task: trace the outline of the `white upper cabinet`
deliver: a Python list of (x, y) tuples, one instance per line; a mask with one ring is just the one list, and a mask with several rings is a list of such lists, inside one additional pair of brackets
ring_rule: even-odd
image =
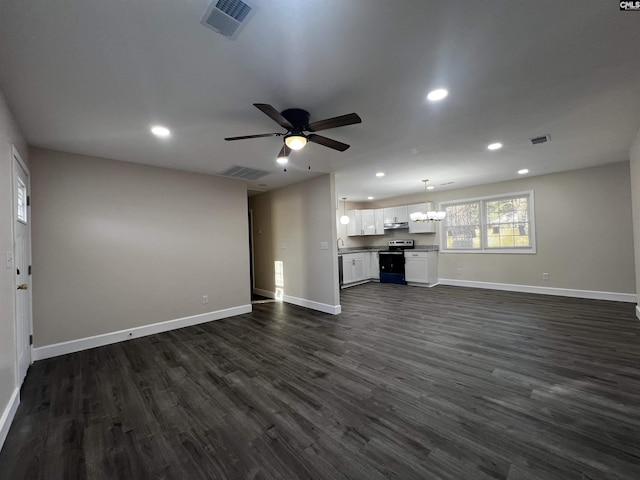
[(374, 213), (375, 229), (377, 235), (383, 235), (384, 233), (384, 209), (376, 209)]
[(364, 235), (376, 235), (375, 226), (375, 211), (372, 209), (361, 210), (362, 214), (362, 230)]
[(347, 214), (350, 220), (347, 226), (347, 236), (355, 236), (362, 235), (362, 214), (360, 210), (348, 210)]
[(347, 235), (350, 236), (375, 235), (384, 235), (383, 222), (383, 210), (366, 209), (364, 210), (351, 210), (347, 211), (350, 221), (347, 227)]
[(384, 224), (400, 223), (404, 223), (408, 222), (408, 216), (407, 205), (401, 206), (384, 208)]

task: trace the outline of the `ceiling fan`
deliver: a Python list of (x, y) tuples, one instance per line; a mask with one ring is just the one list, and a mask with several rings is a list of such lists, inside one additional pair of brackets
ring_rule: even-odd
[(361, 123), (361, 119), (357, 114), (353, 113), (309, 123), (310, 114), (303, 109), (293, 108), (278, 112), (272, 105), (257, 103), (253, 105), (288, 131), (284, 133), (269, 133), (225, 138), (226, 141), (231, 141), (267, 137), (284, 137), (284, 144), (277, 158), (287, 158), (292, 150), (298, 150), (304, 147), (308, 141), (343, 152), (348, 149), (350, 145), (316, 134), (313, 132), (344, 126)]

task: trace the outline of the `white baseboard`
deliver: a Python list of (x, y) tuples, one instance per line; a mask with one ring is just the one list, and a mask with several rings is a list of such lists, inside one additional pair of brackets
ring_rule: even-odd
[(519, 292), (581, 298), (617, 301), (635, 303), (637, 302), (637, 295), (626, 293), (611, 292), (571, 289), (547, 287), (524, 285), (462, 280), (439, 278), (438, 284), (457, 286)]
[(331, 314), (336, 315), (341, 313), (341, 305), (337, 305), (333, 306), (331, 305), (291, 296), (287, 295), (283, 295), (283, 299), (285, 302), (319, 311)]
[(640, 306), (636, 305), (636, 316), (640, 321)]
[(0, 450), (1, 450), (5, 441), (14, 418), (18, 408), (20, 402), (19, 389), (16, 388), (12, 394), (11, 397), (0, 418)]
[[(283, 301), (285, 302), (330, 314), (336, 315), (341, 313), (341, 305), (334, 306), (306, 299), (304, 299), (287, 295), (283, 295)], [(269, 298), (276, 298), (275, 293), (253, 287), (253, 293)]]
[(268, 298), (275, 298), (275, 293), (260, 289), (256, 288), (253, 288), (253, 293)]
[(347, 284), (342, 285), (340, 288), (343, 289), (368, 283), (372, 282), (371, 281), (370, 279), (365, 279), (367, 280), (363, 280)]
[(79, 339), (35, 348), (32, 352), (32, 359), (35, 361), (67, 354), (141, 337), (208, 322), (243, 314), (251, 313), (253, 307), (249, 304), (187, 317), (157, 323)]
[(405, 283), (409, 286), (421, 287), (426, 288), (431, 288), (439, 284), (437, 283), (432, 283), (434, 284), (429, 283), (411, 282), (407, 282)]

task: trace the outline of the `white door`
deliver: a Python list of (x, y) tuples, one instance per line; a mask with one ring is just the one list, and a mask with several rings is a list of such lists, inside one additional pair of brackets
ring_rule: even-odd
[(32, 330), (32, 315), (31, 274), (30, 270), (31, 260), (30, 222), (29, 199), (29, 173), (14, 147), (13, 153), (14, 177), (14, 202), (13, 206), (14, 228), (14, 266), (16, 274), (16, 346), (17, 362), (16, 381), (19, 388), (21, 386), (31, 362), (31, 345), (30, 338)]

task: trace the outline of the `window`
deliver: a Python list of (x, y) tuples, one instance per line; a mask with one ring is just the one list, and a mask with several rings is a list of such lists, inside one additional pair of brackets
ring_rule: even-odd
[(16, 204), (17, 212), (17, 220), (23, 223), (27, 223), (27, 189), (25, 184), (21, 178), (17, 178), (17, 206)]
[(533, 212), (533, 191), (498, 196), (448, 202), (441, 205), (447, 214), (442, 223), (441, 234), (441, 251), (446, 252), (535, 253), (534, 217)]

